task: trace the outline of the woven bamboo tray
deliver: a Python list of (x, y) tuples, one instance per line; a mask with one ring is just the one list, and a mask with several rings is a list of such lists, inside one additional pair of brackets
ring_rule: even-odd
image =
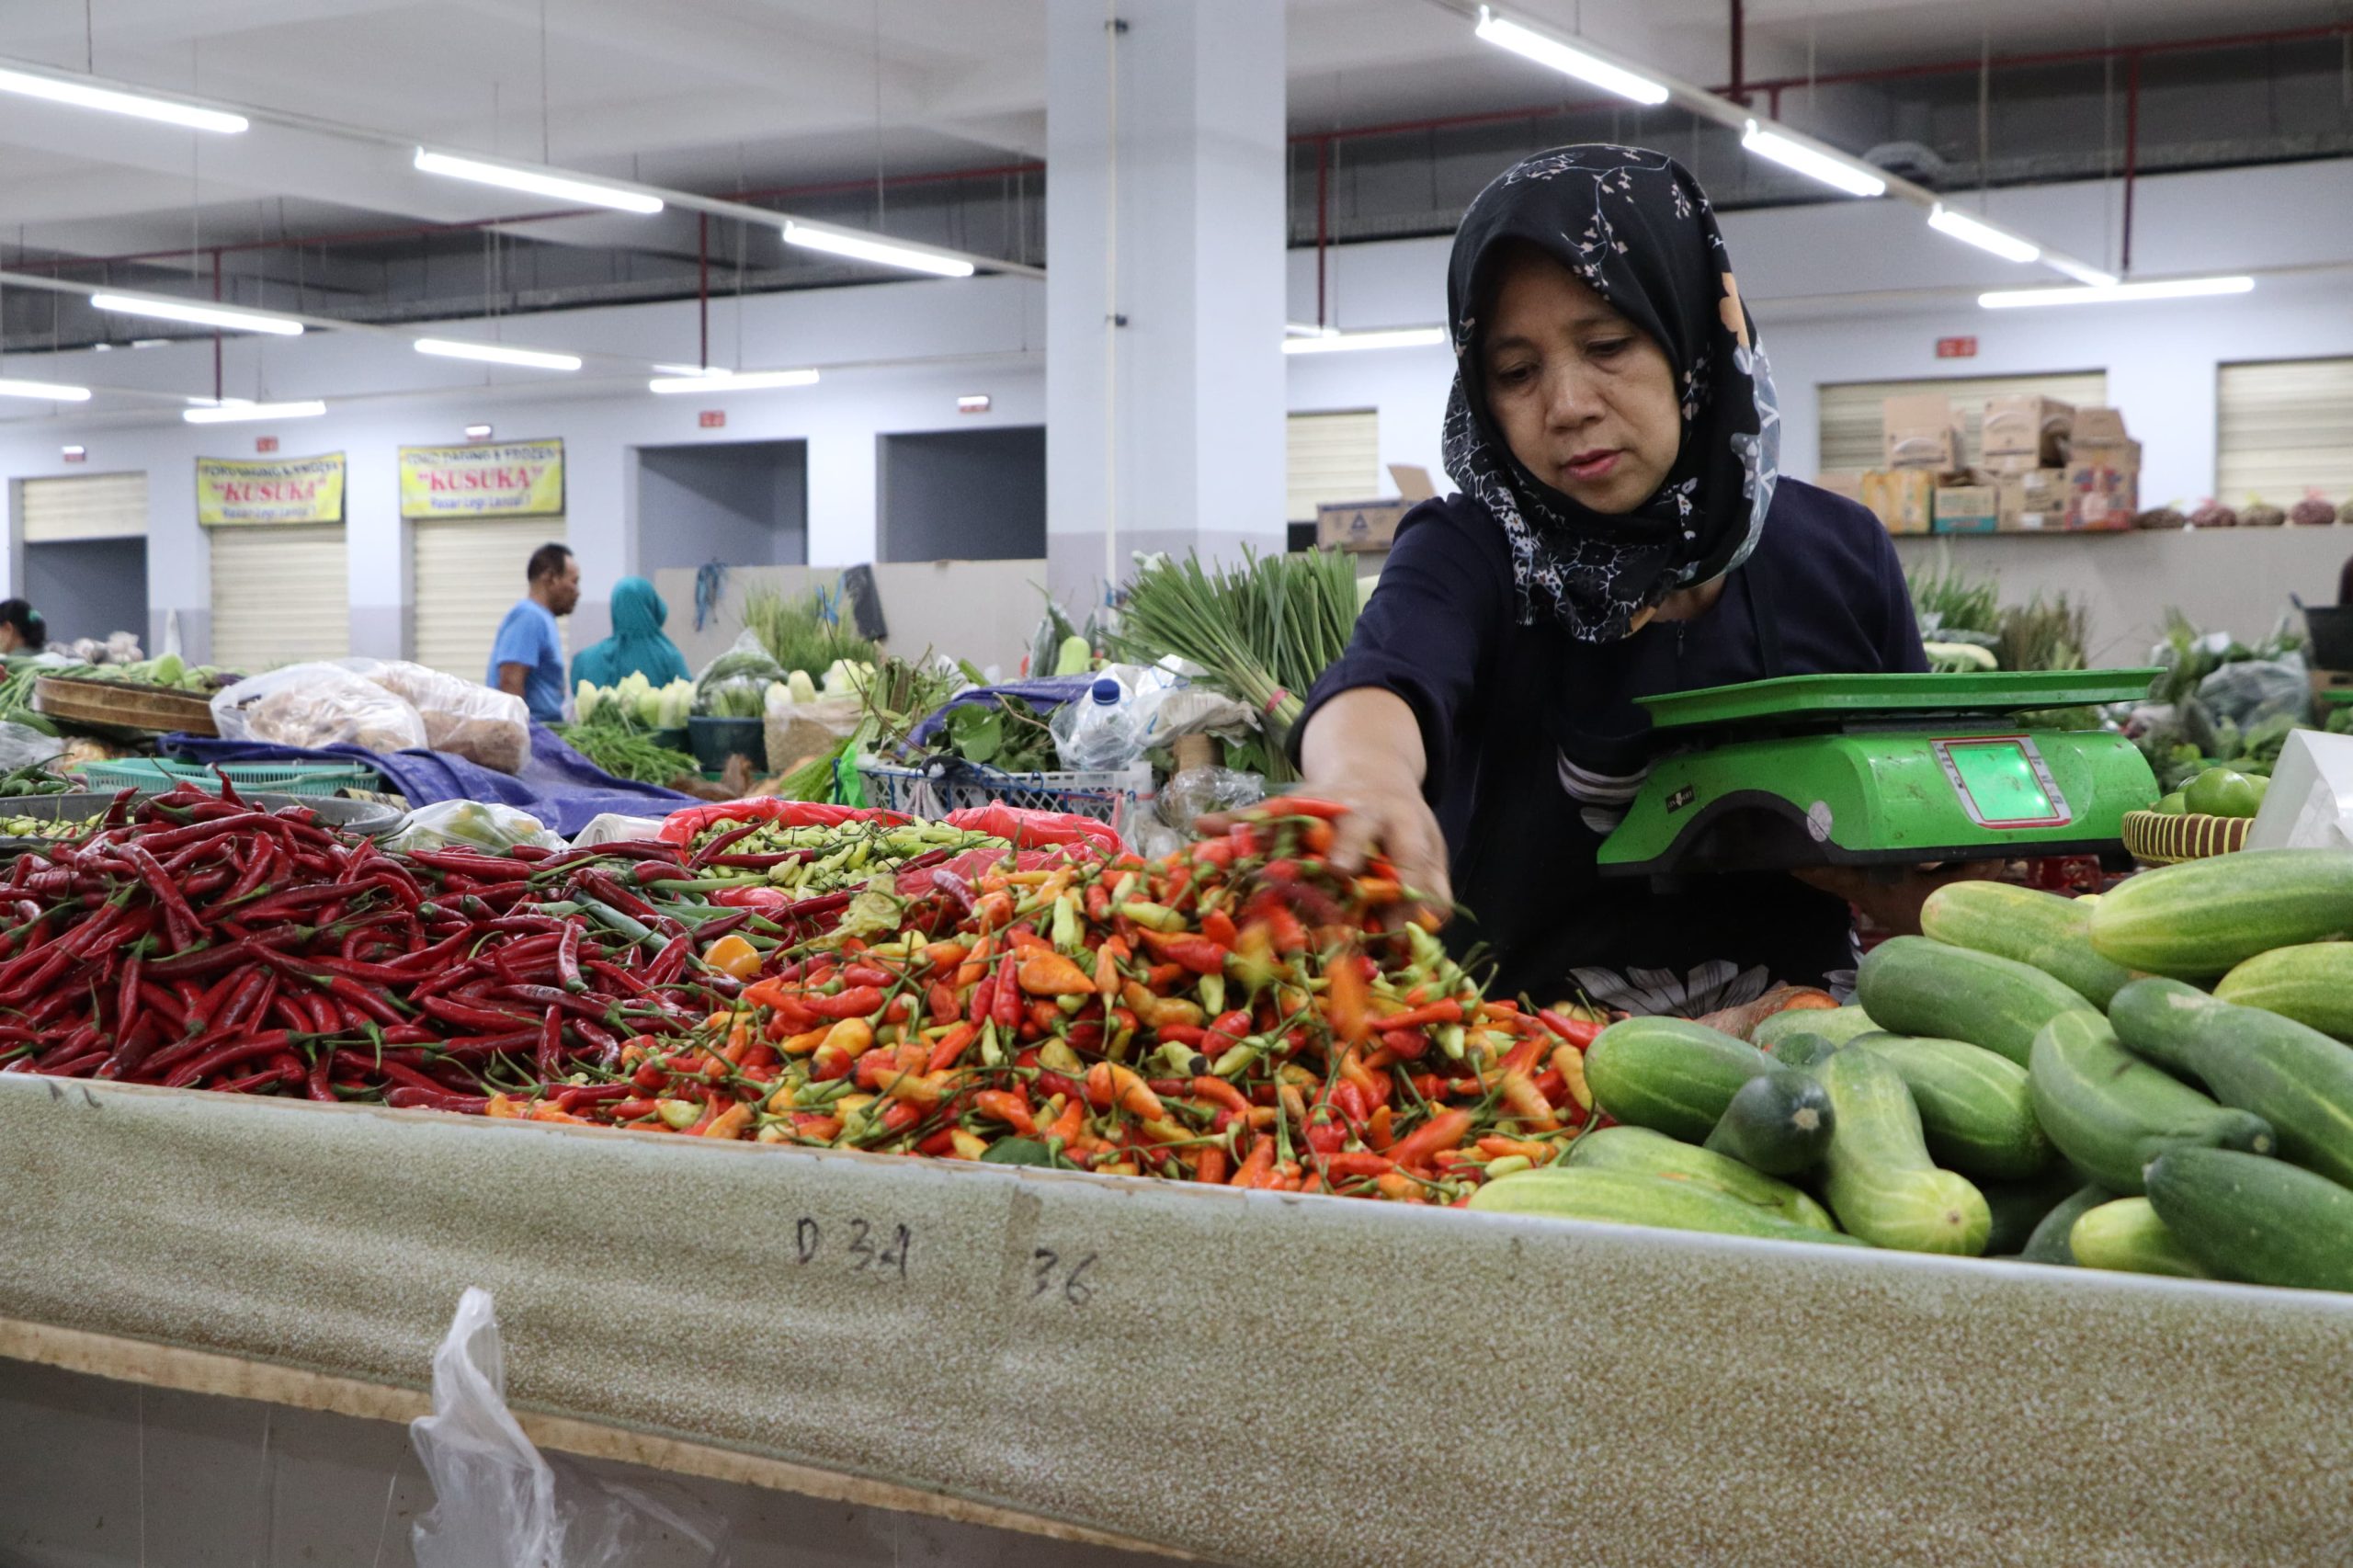
[(218, 733), (207, 698), (149, 684), (117, 683), (61, 676), (42, 676), (35, 684), (35, 706), (42, 714), (76, 723), (156, 733), (181, 733), (214, 737)]
[(2199, 814), (2171, 814), (2144, 810), (2126, 812), (2122, 825), (2125, 846), (2140, 862), (2160, 865), (2235, 852), (2244, 847), (2254, 819)]

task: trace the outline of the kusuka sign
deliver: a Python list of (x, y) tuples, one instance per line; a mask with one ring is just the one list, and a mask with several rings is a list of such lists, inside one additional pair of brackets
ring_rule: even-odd
[(402, 516), (405, 519), (559, 516), (564, 511), (563, 444), (561, 438), (518, 442), (474, 443), (451, 447), (403, 447), (398, 457)]
[(198, 521), (207, 527), (339, 523), (343, 521), (347, 459), (340, 453), (303, 458), (229, 459), (197, 458)]

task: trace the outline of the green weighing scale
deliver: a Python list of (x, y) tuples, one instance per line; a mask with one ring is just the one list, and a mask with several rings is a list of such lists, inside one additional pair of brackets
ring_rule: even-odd
[(1865, 867), (2121, 851), (2123, 814), (2154, 805), (2160, 794), (2146, 759), (2120, 733), (2035, 727), (2020, 718), (2042, 710), (2140, 699), (2147, 693), (2155, 670), (1797, 676), (1642, 699), (1669, 745), (1597, 857), (1602, 875), (1670, 877), (1830, 865)]

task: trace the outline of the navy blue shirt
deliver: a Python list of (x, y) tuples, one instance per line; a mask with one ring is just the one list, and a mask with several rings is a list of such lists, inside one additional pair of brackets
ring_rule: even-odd
[(1920, 671), (1927, 667), (1903, 572), (1882, 525), (1860, 505), (1784, 477), (1750, 562), (1732, 574), (1717, 604), (1688, 622), (1653, 622), (1619, 643), (1580, 643), (1553, 623), (1520, 624), (1506, 537), (1485, 509), (1461, 494), (1425, 503), (1407, 515), (1347, 652), (1317, 683), (1306, 713), (1343, 690), (1373, 686), (1397, 693), (1415, 711), (1428, 763), (1426, 790), (1446, 836), (1459, 915), (1446, 934), (1458, 952), (1481, 945), (1498, 961), (1495, 983), (1502, 995), (1527, 990), (1546, 1004), (1570, 992), (1573, 968), (1690, 970), (1712, 959), (1768, 969), (1775, 978), (1810, 984), (1854, 961), (1848, 913), (1843, 902), (1779, 874), (1715, 876), (1665, 892), (1643, 879), (1599, 878), (1595, 854), (1652, 754), (1648, 720), (1635, 698), (1767, 678), (1768, 638), (1759, 635), (1760, 605), (1778, 627), (1778, 675)]

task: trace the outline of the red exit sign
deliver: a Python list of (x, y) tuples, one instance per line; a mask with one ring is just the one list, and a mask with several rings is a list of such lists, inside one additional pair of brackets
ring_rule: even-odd
[(724, 428), (726, 422), (726, 415), (724, 410), (704, 410), (699, 413), (699, 422), (700, 428), (710, 429)]
[(1941, 359), (1975, 358), (1978, 350), (1978, 339), (1972, 335), (1938, 337), (1936, 344), (1936, 357)]
[(278, 449), (279, 443), (278, 437), (272, 436), (261, 436), (256, 437), (255, 445), (256, 452), (265, 453), (276, 452)]

